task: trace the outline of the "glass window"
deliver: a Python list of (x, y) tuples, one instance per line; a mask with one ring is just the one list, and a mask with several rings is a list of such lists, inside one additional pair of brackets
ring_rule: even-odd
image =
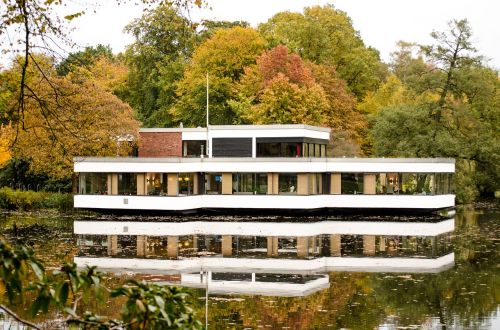
[(190, 195), (197, 194), (197, 189), (195, 186), (195, 174), (193, 173), (179, 173), (178, 179), (179, 185), (178, 187), (179, 191), (179, 195)]
[(167, 174), (165, 173), (148, 173), (147, 172), (146, 177), (147, 195), (166, 195), (167, 193), (167, 181), (168, 183)]
[(257, 157), (279, 157), (281, 153), (280, 150), (280, 143), (258, 143), (257, 146)]
[(454, 189), (453, 174), (451, 173), (436, 173), (435, 176), (436, 180), (435, 185), (435, 193), (438, 194), (452, 194), (454, 193)]
[(281, 143), (281, 156), (284, 157), (295, 157), (300, 156), (301, 144), (299, 143)]
[(185, 140), (187, 141), (183, 141), (183, 157), (200, 157), (203, 150), (203, 154), (206, 155), (206, 141), (204, 140)]
[(303, 151), (302, 156), (304, 157), (308, 157), (308, 152), (309, 148), (308, 147), (308, 143), (303, 143)]
[(316, 194), (323, 194), (323, 174), (321, 173), (311, 173), (309, 176), (309, 194), (313, 195)]
[(321, 145), (321, 157), (327, 157), (326, 150), (326, 145), (322, 144), (324, 145)]
[(314, 157), (314, 154), (315, 148), (313, 143), (309, 143), (309, 152), (308, 156), (310, 157)]
[(376, 194), (400, 194), (402, 187), (402, 173), (381, 173), (376, 175)]
[(296, 194), (297, 188), (297, 174), (295, 173), (280, 173), (279, 176), (279, 193), (282, 194)]
[(205, 193), (208, 194), (222, 194), (222, 173), (206, 173), (205, 176)]
[(362, 194), (363, 192), (363, 184), (364, 174), (362, 173), (342, 173), (341, 176), (341, 194)]
[(321, 157), (321, 148), (319, 144), (315, 144), (315, 157)]
[(233, 193), (238, 194), (267, 194), (267, 173), (234, 173), (232, 177), (233, 182), (232, 187)]
[(137, 177), (136, 173), (121, 173), (119, 174), (118, 175), (118, 194), (121, 195), (137, 195)]
[(106, 173), (80, 173), (79, 178), (79, 194), (96, 195), (107, 194), (108, 192), (107, 180), (108, 174)]

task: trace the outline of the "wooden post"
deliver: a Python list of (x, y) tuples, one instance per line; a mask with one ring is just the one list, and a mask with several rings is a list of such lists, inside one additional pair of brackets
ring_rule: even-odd
[(108, 235), (107, 247), (108, 253), (109, 256), (113, 256), (117, 254), (117, 249), (118, 251), (117, 244), (117, 235)]
[(371, 255), (369, 256), (375, 255), (375, 236), (373, 235), (363, 235), (363, 251), (364, 255)]
[(278, 237), (270, 236), (268, 236), (267, 239), (267, 255), (270, 256), (278, 256)]
[(146, 256), (147, 250), (147, 236), (143, 235), (139, 235), (136, 237), (137, 243), (136, 241), (137, 247), (137, 256), (144, 257)]
[(137, 193), (138, 196), (146, 195), (146, 189), (145, 178), (145, 174), (143, 173), (138, 173), (136, 177), (136, 181)]
[(228, 195), (232, 194), (232, 173), (222, 173), (222, 194)]
[(177, 258), (178, 256), (178, 236), (168, 236), (167, 243), (167, 256), (170, 258)]
[(339, 234), (334, 234), (330, 235), (330, 255), (333, 257), (340, 257), (341, 255), (341, 235)]
[(114, 173), (112, 174), (111, 175), (111, 195), (118, 195), (118, 174)]
[(233, 256), (232, 255), (232, 236), (230, 235), (223, 235), (222, 238), (222, 253), (223, 257)]
[(167, 186), (167, 195), (172, 196), (177, 196), (178, 194), (178, 185), (179, 187), (178, 178), (178, 174), (176, 173), (168, 173), (167, 178), (168, 181)]
[(339, 173), (332, 173), (331, 176), (331, 186), (330, 193), (333, 194), (341, 194), (341, 174)]
[(374, 174), (364, 174), (363, 190), (363, 194), (372, 195), (376, 194), (376, 175)]
[(298, 173), (297, 176), (297, 194), (300, 195), (308, 195), (309, 193), (309, 173)]
[(302, 258), (307, 258), (309, 254), (309, 237), (297, 237), (297, 257)]

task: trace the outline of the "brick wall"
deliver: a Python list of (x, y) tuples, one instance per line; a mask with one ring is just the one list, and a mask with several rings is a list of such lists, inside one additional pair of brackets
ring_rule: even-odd
[(178, 132), (140, 132), (141, 142), (141, 147), (139, 148), (138, 157), (182, 157), (182, 133)]

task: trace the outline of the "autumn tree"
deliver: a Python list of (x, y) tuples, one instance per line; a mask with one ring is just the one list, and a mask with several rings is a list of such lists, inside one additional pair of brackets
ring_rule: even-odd
[(340, 77), (346, 81), (349, 88), (359, 99), (367, 92), (375, 89), (385, 74), (385, 67), (380, 60), (378, 52), (374, 49), (365, 46), (358, 32), (353, 28), (351, 20), (345, 12), (335, 9), (333, 5), (327, 5), (322, 7), (317, 6), (305, 8), (303, 14), (286, 12), (278, 13), (265, 23), (259, 26), (259, 30), (272, 46), (283, 44), (287, 45), (291, 51), (300, 55), (304, 60), (308, 60), (318, 64), (334, 65)]
[[(31, 87), (29, 96), (26, 100), (24, 130), (14, 125), (4, 125), (0, 131), (0, 138), (11, 141), (13, 155), (18, 158), (29, 160), (32, 172), (48, 174), (51, 178), (62, 178), (71, 176), (72, 172), (73, 156), (98, 156), (127, 155), (132, 145), (128, 142), (138, 138), (138, 122), (133, 119), (131, 108), (93, 80), (77, 73), (62, 77), (57, 75), (49, 59), (37, 57), (38, 63), (44, 63), (44, 79), (41, 78), (38, 70), (28, 71), (27, 79)], [(13, 84), (7, 87), (16, 95), (17, 82), (19, 78), (19, 71), (15, 66), (5, 74), (11, 77)], [(15, 107), (16, 101), (15, 97), (10, 99), (8, 107)]]
[(235, 112), (227, 103), (233, 96), (234, 91), (233, 87), (244, 73), (244, 68), (254, 63), (266, 46), (265, 40), (253, 28), (245, 28), (237, 26), (229, 29), (218, 29), (213, 36), (198, 46), (193, 54), (190, 65), (186, 67), (183, 79), (177, 84), (177, 94), (178, 100), (174, 106), (170, 108), (169, 112), (177, 122), (182, 122), (188, 126), (205, 126), (206, 118), (205, 110), (206, 104), (206, 88), (207, 84), (206, 77), (208, 73), (209, 79), (210, 114), (210, 124), (232, 124), (235, 119)]
[(229, 102), (243, 123), (265, 124), (274, 123), (297, 123), (326, 126), (331, 127), (335, 135), (342, 134), (347, 140), (357, 144), (361, 142), (362, 132), (366, 125), (364, 117), (355, 110), (356, 99), (347, 89), (345, 82), (340, 78), (333, 67), (324, 64), (320, 65), (304, 61), (299, 55), (291, 53), (286, 46), (280, 45), (262, 54), (254, 65), (247, 67), (240, 83), (236, 85), (237, 97)]

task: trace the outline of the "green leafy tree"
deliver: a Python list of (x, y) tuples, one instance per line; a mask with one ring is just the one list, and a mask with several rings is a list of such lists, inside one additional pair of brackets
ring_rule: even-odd
[(126, 101), (130, 104), (145, 127), (159, 127), (171, 125), (172, 119), (167, 111), (174, 103), (176, 99), (176, 83), (182, 78), (185, 65), (191, 56), (196, 40), (195, 30), (188, 19), (184, 17), (178, 8), (166, 3), (153, 9), (147, 10), (145, 14), (128, 25), (125, 30), (134, 36), (135, 40), (127, 49), (125, 56), (129, 70)]
[(385, 67), (380, 60), (378, 52), (374, 49), (365, 46), (358, 32), (353, 28), (351, 20), (345, 12), (335, 9), (333, 5), (327, 5), (322, 7), (317, 6), (305, 8), (303, 14), (284, 12), (276, 14), (267, 22), (259, 26), (259, 30), (272, 46), (283, 44), (287, 45), (291, 51), (300, 55), (304, 60), (308, 60), (318, 64), (334, 65), (340, 77), (346, 81), (349, 88), (359, 99), (367, 92), (375, 89), (385, 74)]
[(188, 126), (196, 126), (205, 125), (206, 119), (205, 109), (206, 103), (206, 76), (209, 75), (210, 124), (232, 124), (236, 118), (233, 109), (228, 105), (228, 101), (234, 97), (234, 86), (244, 73), (244, 68), (254, 63), (266, 46), (265, 40), (253, 28), (245, 28), (237, 26), (229, 29), (218, 29), (213, 36), (198, 46), (194, 52), (190, 64), (185, 70), (183, 79), (178, 84), (177, 91), (178, 101), (169, 111), (177, 122), (182, 122)]
[[(500, 146), (498, 130), (500, 113), (498, 72), (484, 66), (471, 43), (471, 30), (466, 20), (454, 21), (450, 22), (448, 32), (432, 32), (435, 43), (429, 46), (421, 46), (428, 62), (422, 63), (422, 58), (413, 58), (409, 49), (399, 51), (394, 67), (399, 75), (403, 76), (409, 87), (415, 95), (414, 100), (403, 104), (391, 104), (386, 97), (385, 105), (380, 102), (381, 110), (372, 116), (372, 133), (376, 153), (381, 156), (453, 157), (457, 159), (457, 196), (460, 202), (470, 202), (480, 195), (491, 195), (498, 189), (500, 178), (499, 174)], [(381, 89), (371, 99), (373, 104), (378, 95), (383, 96), (385, 91)], [(363, 106), (368, 106), (371, 100), (365, 99)]]
[(102, 57), (112, 60), (114, 56), (112, 52), (111, 48), (108, 44), (107, 46), (99, 44), (100, 45), (87, 47), (82, 51), (74, 52), (69, 54), (63, 61), (57, 65), (57, 73), (60, 75), (66, 75), (75, 67), (83, 67), (89, 69), (96, 61)]
[(198, 39), (202, 42), (209, 38), (213, 36), (216, 31), (220, 29), (227, 29), (232, 28), (237, 26), (245, 28), (249, 28), (250, 24), (245, 21), (223, 21), (207, 20), (203, 20), (201, 26), (201, 30), (198, 35)]

